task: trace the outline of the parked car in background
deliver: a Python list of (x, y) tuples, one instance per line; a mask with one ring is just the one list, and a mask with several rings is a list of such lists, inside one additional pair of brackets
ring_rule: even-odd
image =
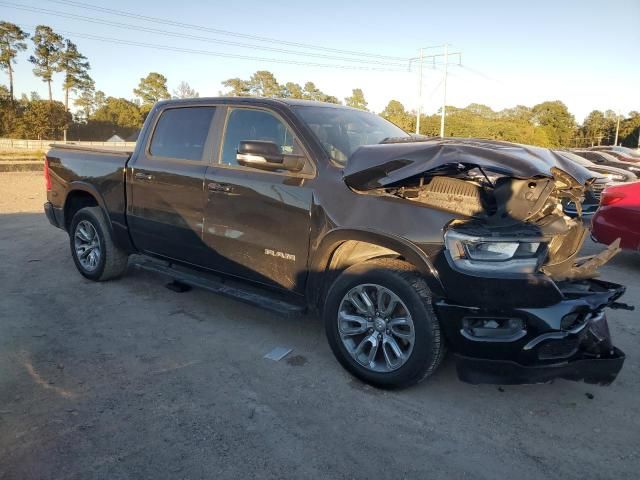
[[(638, 178), (633, 172), (620, 168), (602, 164), (597, 164), (573, 152), (564, 150), (558, 150), (555, 152), (562, 155), (566, 158), (579, 164), (593, 172), (605, 176), (608, 180), (608, 184), (624, 183), (636, 181)], [(595, 192), (599, 198), (601, 192)]]
[(596, 242), (608, 244), (619, 238), (621, 239), (621, 248), (633, 250), (640, 250), (640, 181), (626, 184), (618, 185), (607, 188), (603, 193), (601, 199), (601, 205), (592, 220), (592, 236)]
[(607, 152), (603, 151), (576, 149), (577, 150), (572, 150), (572, 152), (597, 164), (598, 165), (604, 165), (619, 168), (630, 172), (634, 174), (636, 178), (640, 178), (640, 164), (636, 164), (619, 160), (614, 156)]
[[(590, 170), (595, 180), (593, 182), (585, 192), (583, 201), (580, 206), (582, 215), (588, 217), (592, 216), (599, 207), (599, 201), (601, 192), (611, 183), (608, 177), (594, 171)], [(572, 217), (576, 217), (580, 215), (574, 201), (565, 198), (562, 203), (564, 213)], [(566, 151), (556, 151), (554, 152), (579, 165), (584, 166), (582, 162), (571, 157), (578, 157)], [(588, 162), (586, 159), (584, 162)]]
[(600, 151), (605, 152), (613, 156), (619, 160), (624, 161), (635, 163), (640, 163), (640, 152), (636, 150), (625, 147), (619, 146), (601, 146), (591, 147), (590, 150), (596, 151)]

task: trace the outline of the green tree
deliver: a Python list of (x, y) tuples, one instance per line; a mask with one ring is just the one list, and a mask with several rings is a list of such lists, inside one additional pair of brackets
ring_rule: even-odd
[[(384, 118), (407, 132), (414, 132), (416, 127), (415, 120), (415, 116), (405, 110), (405, 108), (403, 104), (397, 100), (390, 100), (386, 107), (380, 114)], [(422, 116), (421, 121), (422, 123)]]
[(367, 110), (368, 103), (365, 99), (363, 92), (360, 88), (352, 89), (352, 95), (345, 98), (345, 104), (351, 107), (363, 110)]
[(74, 43), (67, 39), (65, 42), (65, 47), (60, 54), (59, 68), (64, 74), (63, 91), (64, 89), (64, 105), (68, 112), (69, 106), (69, 92), (80, 92), (94, 89), (94, 83), (88, 72), (91, 67), (85, 56), (80, 53)]
[(504, 109), (497, 113), (498, 117), (510, 120), (521, 121), (526, 122), (530, 122), (532, 117), (532, 110), (530, 107), (519, 105), (518, 106), (511, 108)]
[(61, 132), (67, 128), (71, 122), (71, 114), (67, 112), (62, 102), (55, 101), (35, 100), (29, 102), (25, 107), (20, 117), (17, 121), (13, 134), (19, 138), (58, 139), (61, 137)]
[(102, 107), (105, 102), (105, 94), (101, 91), (95, 91), (93, 84), (91, 87), (81, 91), (78, 97), (74, 101), (74, 105), (79, 108), (80, 113), (79, 117), (84, 122), (88, 121), (95, 111)]
[(195, 98), (199, 98), (199, 93), (194, 89), (185, 81), (181, 81), (177, 88), (173, 92), (173, 98), (178, 99)]
[(80, 140), (105, 140), (115, 134), (127, 138), (139, 130), (143, 122), (143, 115), (136, 103), (123, 98), (109, 97), (105, 99), (102, 91), (96, 91), (92, 98), (87, 99), (88, 111), (94, 110), (87, 116), (85, 111), (82, 115), (81, 121), (74, 123), (69, 130), (69, 138)]
[(95, 108), (96, 110), (101, 108), (106, 104), (106, 100), (107, 98), (104, 92), (100, 90), (95, 91), (94, 100)]
[(10, 96), (9, 89), (3, 85), (0, 85), (0, 137), (10, 136), (15, 126), (17, 113), (17, 105)]
[(605, 117), (604, 113), (598, 110), (594, 110), (588, 114), (583, 123), (582, 128), (582, 133), (585, 143), (593, 145), (600, 145), (603, 139), (608, 137), (608, 131), (610, 127), (609, 123)]
[(302, 88), (299, 84), (292, 82), (287, 82), (284, 87), (283, 94), (284, 98), (299, 99), (304, 99), (304, 93)]
[(303, 95), (304, 99), (317, 101), (331, 103), (339, 104), (340, 103), (337, 97), (328, 95), (323, 92), (319, 89), (316, 86), (313, 82), (307, 82), (304, 86), (303, 91)]
[(14, 89), (13, 66), (16, 62), (15, 58), (19, 52), (26, 50), (27, 46), (25, 40), (30, 36), (18, 26), (8, 22), (2, 21), (0, 24), (0, 69), (7, 71), (9, 78), (9, 88), (8, 92), (12, 105), (14, 100)]
[(542, 127), (545, 131), (550, 143), (552, 147), (570, 146), (573, 137), (576, 131), (576, 125), (574, 116), (568, 110), (566, 106), (563, 102), (557, 100), (555, 101), (547, 101), (534, 106), (532, 110), (532, 121), (534, 125)]
[(38, 25), (32, 38), (34, 45), (34, 55), (30, 56), (29, 61), (35, 65), (33, 72), (36, 76), (42, 78), (42, 81), (47, 83), (48, 87), (49, 101), (52, 101), (52, 92), (51, 85), (53, 74), (60, 71), (60, 63), (61, 53), (64, 47), (63, 37), (53, 31), (50, 27), (42, 25)]
[(171, 98), (167, 86), (167, 78), (156, 72), (151, 72), (145, 78), (141, 78), (138, 87), (133, 90), (134, 94), (141, 100), (141, 111), (146, 115), (151, 109), (155, 103), (161, 100), (165, 100)]
[(474, 115), (484, 118), (489, 119), (494, 118), (498, 115), (488, 106), (483, 104), (471, 103), (464, 110)]
[(230, 89), (222, 95), (229, 96), (251, 96), (250, 87), (248, 82), (237, 77), (223, 81), (222, 84), (225, 88)]
[(628, 117), (621, 121), (619, 135), (619, 141), (625, 146), (632, 148), (638, 148), (640, 145), (640, 112), (634, 111), (629, 113)]
[(251, 77), (248, 83), (250, 93), (255, 96), (277, 98), (282, 98), (284, 94), (283, 88), (277, 81), (275, 77), (271, 72), (262, 70), (264, 71), (256, 71)]
[(143, 115), (140, 108), (134, 103), (123, 98), (108, 97), (103, 105), (96, 110), (90, 118), (93, 121), (103, 122), (117, 126), (131, 128), (141, 128), (143, 121)]

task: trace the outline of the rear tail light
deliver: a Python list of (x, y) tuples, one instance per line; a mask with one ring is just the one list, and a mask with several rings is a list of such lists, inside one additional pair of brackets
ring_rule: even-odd
[(49, 161), (46, 155), (44, 157), (44, 177), (46, 189), (48, 191), (50, 191), (52, 187), (51, 184), (51, 179), (49, 169)]
[(617, 203), (626, 197), (624, 192), (614, 190), (614, 191), (605, 190), (601, 196), (601, 200), (600, 204), (603, 206), (610, 205)]

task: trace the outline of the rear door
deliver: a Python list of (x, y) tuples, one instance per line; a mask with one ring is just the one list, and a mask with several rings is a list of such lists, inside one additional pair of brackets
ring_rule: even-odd
[[(217, 160), (207, 171), (205, 181), (206, 195), (204, 241), (216, 254), (209, 256), (209, 268), (254, 281), (302, 293), (306, 277), (307, 260), (309, 245), (311, 208), (313, 195), (311, 184), (315, 175), (315, 166), (297, 139), (292, 126), (275, 112), (262, 108), (228, 107), (225, 116), (222, 139)], [(305, 154), (306, 162), (302, 171), (295, 173), (283, 171), (272, 172), (239, 165), (236, 159), (239, 142), (249, 140), (265, 140), (275, 142), (282, 154)]]
[(192, 106), (176, 107), (168, 106), (157, 115), (146, 145), (140, 151), (130, 172), (131, 201), (128, 206), (128, 222), (134, 244), (140, 251), (200, 265), (207, 250), (202, 241), (203, 220), (205, 197), (203, 183), (206, 170), (211, 161), (211, 128), (216, 106)]

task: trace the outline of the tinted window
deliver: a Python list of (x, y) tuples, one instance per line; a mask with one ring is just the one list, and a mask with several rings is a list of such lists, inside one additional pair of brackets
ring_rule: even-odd
[(350, 155), (361, 146), (380, 143), (384, 139), (395, 137), (408, 137), (409, 135), (397, 126), (377, 115), (367, 112), (344, 108), (303, 106), (305, 107), (295, 107), (295, 111), (314, 133), (323, 146), (326, 152), (335, 161), (345, 165)]
[(222, 163), (230, 165), (238, 165), (236, 158), (238, 146), (241, 141), (257, 140), (274, 142), (279, 148), (281, 153), (286, 154), (299, 153), (292, 132), (276, 117), (267, 111), (246, 109), (233, 109), (229, 115), (226, 126), (222, 157)]
[(603, 163), (604, 160), (602, 156), (597, 153), (593, 152), (582, 152), (579, 154), (590, 160), (595, 162), (602, 163)]
[(211, 121), (216, 107), (189, 107), (165, 110), (161, 115), (154, 132), (150, 147), (151, 155), (156, 156), (190, 160), (201, 160)]

